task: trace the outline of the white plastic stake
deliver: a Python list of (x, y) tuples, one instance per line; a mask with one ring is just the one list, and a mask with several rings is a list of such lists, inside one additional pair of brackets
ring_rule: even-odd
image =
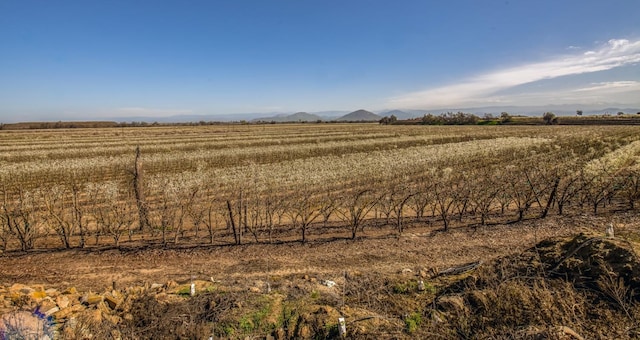
[(346, 322), (344, 317), (339, 317), (338, 322), (339, 320), (339, 333), (341, 337), (346, 337)]
[(195, 283), (191, 283), (190, 288), (190, 296), (194, 296), (196, 291), (195, 290)]
[(614, 228), (612, 223), (610, 223), (607, 227), (605, 232), (606, 236), (606, 237), (610, 238), (614, 238)]

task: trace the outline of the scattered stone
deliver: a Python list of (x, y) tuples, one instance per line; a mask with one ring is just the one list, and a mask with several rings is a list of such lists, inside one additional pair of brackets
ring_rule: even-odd
[(100, 295), (95, 294), (91, 293), (87, 293), (82, 297), (81, 302), (82, 303), (88, 305), (95, 305), (103, 301), (103, 297)]
[(153, 283), (152, 285), (151, 283), (150, 289), (153, 290), (158, 290), (163, 288), (164, 286), (164, 285), (157, 283)]
[(85, 309), (86, 308), (82, 305), (78, 304), (66, 308), (62, 308), (60, 311), (53, 313), (53, 316), (57, 319), (66, 319), (75, 314)]
[(103, 320), (103, 314), (101, 310), (97, 309), (94, 309), (90, 314), (94, 322), (99, 323)]
[(74, 287), (70, 287), (64, 291), (63, 294), (69, 294), (67, 295), (73, 294), (77, 294), (78, 292), (76, 288)]
[(43, 291), (36, 290), (36, 291), (31, 292), (29, 295), (32, 299), (38, 302), (45, 298), (47, 296), (45, 292)]
[[(53, 314), (59, 310), (57, 305), (52, 299), (47, 297), (48, 298), (44, 300), (39, 304), (38, 309), (41, 312), (47, 315)], [(58, 309), (57, 310), (53, 312), (49, 312), (54, 309)]]
[(59, 295), (59, 292), (55, 289), (52, 288), (45, 290), (46, 295), (51, 297), (55, 297)]
[(117, 294), (113, 294), (117, 292), (111, 292), (113, 293), (108, 293), (104, 295), (104, 300), (107, 305), (113, 310), (115, 310), (123, 301), (122, 297)]
[(109, 315), (113, 312), (112, 311), (107, 305), (104, 301), (102, 302), (101, 302), (96, 305), (96, 309), (100, 310), (102, 312), (103, 316)]
[(68, 307), (70, 304), (69, 298), (67, 296), (61, 295), (57, 297), (56, 298), (56, 304), (57, 304), (59, 308), (63, 309)]
[(401, 274), (406, 275), (413, 273), (413, 270), (412, 270), (408, 268), (405, 268), (401, 270)]
[(60, 308), (56, 306), (57, 307), (54, 307), (50, 309), (45, 312), (44, 311), (45, 316), (48, 316), (46, 317), (53, 315), (53, 314), (58, 312), (59, 310), (60, 312)]
[(9, 292), (12, 293), (18, 293), (26, 295), (30, 294), (35, 291), (34, 289), (28, 286), (22, 284), (16, 283), (17, 284), (13, 284), (9, 289)]

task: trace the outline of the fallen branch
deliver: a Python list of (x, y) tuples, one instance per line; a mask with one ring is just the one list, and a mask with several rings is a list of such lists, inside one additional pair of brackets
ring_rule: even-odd
[(438, 272), (437, 276), (452, 275), (457, 275), (465, 273), (478, 268), (482, 263), (482, 261), (477, 261), (475, 262), (469, 263), (461, 266), (448, 268), (439, 272)]

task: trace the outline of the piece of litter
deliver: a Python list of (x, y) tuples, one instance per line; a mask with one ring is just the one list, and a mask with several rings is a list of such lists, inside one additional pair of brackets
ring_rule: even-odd
[(323, 279), (322, 284), (330, 288), (336, 285), (336, 282), (329, 280), (324, 280)]

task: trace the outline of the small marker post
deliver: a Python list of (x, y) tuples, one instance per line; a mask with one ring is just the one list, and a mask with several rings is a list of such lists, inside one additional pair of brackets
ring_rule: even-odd
[(345, 338), (346, 336), (346, 322), (344, 317), (339, 317), (338, 321), (339, 323), (338, 328), (340, 337)]

